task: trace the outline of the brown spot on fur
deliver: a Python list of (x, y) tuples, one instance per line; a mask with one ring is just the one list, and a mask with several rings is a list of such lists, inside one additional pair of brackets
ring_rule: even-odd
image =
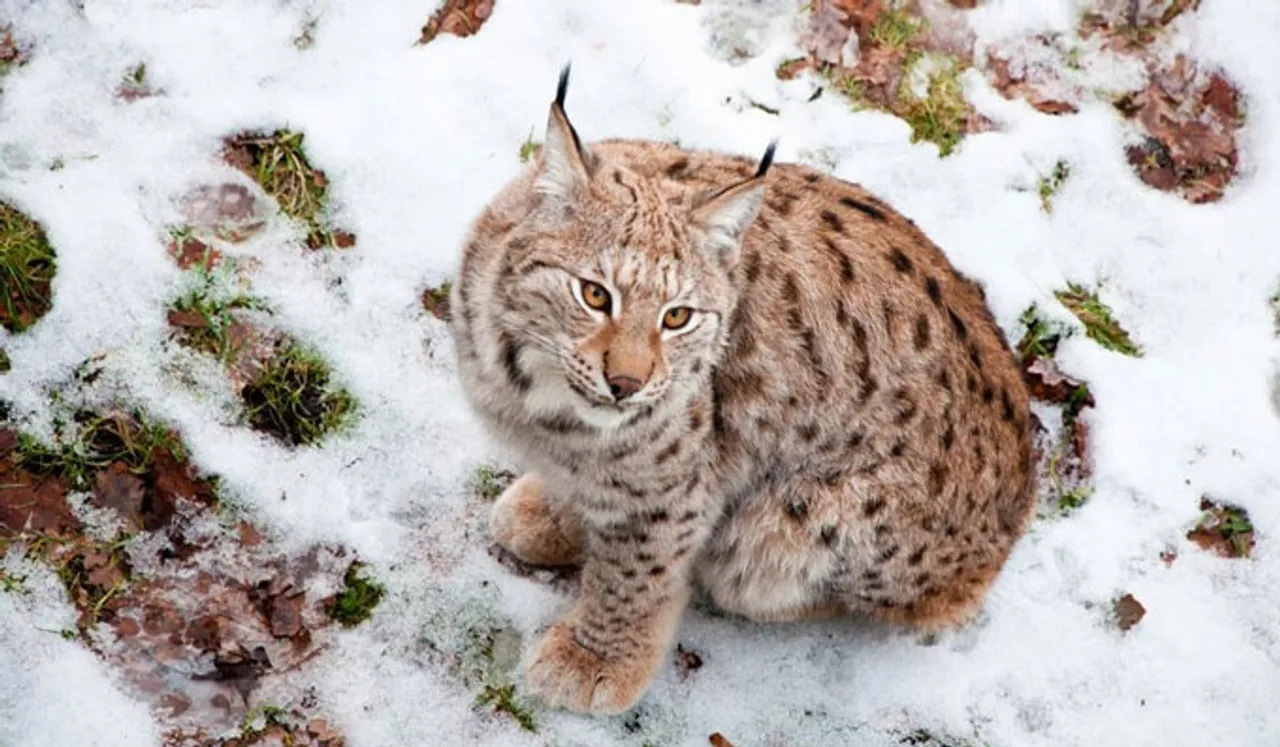
[(809, 423), (801, 426), (797, 428), (797, 433), (804, 442), (808, 443), (813, 441), (818, 434), (819, 430), (816, 424)]
[(919, 566), (923, 560), (927, 548), (924, 546), (919, 546), (907, 559), (908, 566)]
[(849, 284), (855, 282), (855, 273), (851, 260), (836, 244), (830, 237), (823, 237), (823, 242), (830, 255), (835, 259), (840, 268), (842, 282)]
[(825, 545), (831, 546), (836, 542), (838, 535), (837, 527), (834, 525), (825, 525), (820, 532), (820, 536)]
[(925, 286), (927, 294), (932, 302), (936, 305), (941, 306), (941, 291), (937, 279), (931, 276), (926, 278)]
[(948, 308), (947, 311), (956, 336), (962, 340), (967, 339), (967, 327), (961, 318), (957, 315), (953, 309)]
[(930, 327), (928, 319), (924, 313), (917, 316), (914, 338), (914, 346), (917, 351), (922, 351), (928, 347), (930, 339)]
[(821, 218), (828, 227), (832, 230), (843, 235), (845, 230), (844, 222), (838, 215), (833, 212), (828, 210), (821, 211)]
[(886, 507), (886, 503), (883, 498), (876, 496), (862, 503), (862, 508), (863, 516), (869, 518), (874, 516)]
[(682, 157), (671, 163), (665, 170), (666, 176), (673, 179), (680, 179), (685, 173), (689, 165), (689, 160)]
[(799, 499), (792, 499), (785, 504), (785, 509), (789, 517), (802, 522), (808, 513), (808, 507), (807, 503)]
[(892, 263), (897, 271), (906, 274), (911, 274), (914, 268), (910, 259), (898, 248), (893, 248), (889, 256)]
[(886, 214), (878, 208), (870, 204), (858, 200), (848, 196), (840, 197), (840, 203), (846, 207), (859, 211), (876, 221), (883, 222), (887, 220)]

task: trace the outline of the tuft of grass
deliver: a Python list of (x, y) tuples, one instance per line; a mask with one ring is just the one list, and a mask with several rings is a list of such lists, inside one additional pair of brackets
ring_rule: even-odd
[(51, 283), (56, 271), (55, 253), (40, 225), (7, 203), (0, 201), (0, 298), (0, 324), (13, 333), (21, 332), (33, 324), (49, 310), (52, 302)]
[(1066, 161), (1059, 159), (1055, 164), (1050, 174), (1039, 177), (1037, 190), (1040, 198), (1042, 210), (1047, 213), (1052, 213), (1052, 199), (1061, 188), (1070, 175), (1070, 167)]
[(527, 163), (541, 150), (541, 144), (533, 140), (533, 130), (532, 129), (526, 139), (522, 144), (519, 150), (519, 158), (522, 163)]
[(1019, 359), (1025, 364), (1034, 358), (1052, 358), (1055, 354), (1060, 341), (1070, 335), (1070, 329), (1059, 323), (1047, 321), (1041, 317), (1037, 306), (1033, 303), (1021, 315), (1019, 319), (1026, 331), (1016, 346)]
[(226, 259), (216, 268), (210, 268), (210, 253), (206, 252), (204, 261), (194, 268), (195, 283), (171, 305), (171, 320), (180, 319), (180, 340), (185, 346), (214, 356), (224, 363), (229, 363), (234, 359), (243, 343), (232, 334), (233, 327), (238, 321), (236, 311), (269, 311), (268, 305), (261, 299), (242, 292), (233, 286), (234, 263)]
[(328, 198), (328, 181), (324, 173), (311, 164), (303, 147), (304, 133), (282, 129), (268, 135), (250, 133), (231, 138), (227, 144), (227, 159), (251, 176), (278, 204), (282, 212), (305, 225), (308, 230), (306, 242), (311, 248), (337, 247), (345, 243), (341, 234), (328, 227), (324, 219)]
[(344, 579), (344, 589), (334, 599), (328, 613), (331, 618), (345, 627), (353, 627), (370, 618), (374, 609), (381, 601), (385, 595), (385, 586), (360, 574), (361, 564), (353, 562), (347, 569)]
[(475, 706), (481, 708), (488, 707), (495, 713), (505, 713), (511, 716), (523, 730), (530, 732), (536, 732), (536, 722), (532, 711), (520, 703), (516, 696), (516, 689), (514, 684), (497, 685), (487, 683), (475, 699)]
[(1115, 320), (1112, 310), (1105, 304), (1101, 302), (1096, 291), (1091, 291), (1076, 283), (1069, 283), (1067, 289), (1055, 292), (1055, 297), (1083, 323), (1087, 336), (1106, 349), (1133, 357), (1142, 357), (1142, 350), (1131, 338), (1127, 331)]
[[(959, 62), (953, 61), (949, 66), (929, 73), (925, 95), (921, 97), (914, 92), (909, 81), (910, 75), (904, 74), (893, 108), (895, 113), (902, 117), (912, 129), (911, 142), (929, 141), (938, 146), (940, 158), (951, 154), (962, 137), (968, 116), (973, 109), (964, 97), (959, 75), (962, 71)], [(904, 70), (909, 70), (911, 65), (904, 63)]]
[(904, 48), (927, 27), (923, 18), (912, 15), (906, 8), (893, 8), (883, 12), (869, 30), (867, 36), (868, 40), (875, 45), (896, 49)]
[(0, 593), (6, 593), (21, 596), (29, 595), (30, 590), (25, 586), (26, 576), (11, 575), (3, 569), (0, 569)]
[(437, 318), (446, 321), (450, 320), (449, 298), (452, 288), (452, 283), (447, 281), (435, 288), (426, 288), (422, 294), (423, 308)]
[(492, 466), (482, 465), (476, 469), (475, 483), (477, 496), (486, 501), (495, 501), (516, 477), (513, 473), (503, 470), (495, 470)]
[(292, 341), (286, 341), (277, 346), (276, 354), (264, 364), (258, 376), (243, 388), (241, 393), (250, 426), (293, 446), (316, 444), (326, 435), (344, 425), (355, 411), (356, 402), (348, 392), (332, 385), (330, 367), (318, 354)]
[(6, 350), (0, 347), (0, 374), (7, 373), (11, 370), (12, 364)]
[(1235, 558), (1250, 558), (1256, 542), (1252, 522), (1246, 510), (1239, 506), (1212, 500), (1206, 496), (1202, 498), (1200, 503), (1201, 517), (1194, 528), (1187, 535), (1187, 539), (1192, 541), (1204, 549), (1211, 550), (1224, 557)]
[(83, 411), (76, 414), (74, 434), (64, 434), (59, 443), (48, 445), (25, 433), (19, 434), (15, 451), (18, 466), (35, 475), (65, 478), (76, 490), (87, 490), (91, 485), (93, 475), (116, 461), (123, 462), (133, 474), (143, 474), (151, 468), (159, 451), (164, 449), (180, 460), (187, 458), (185, 448), (175, 432), (164, 426), (149, 422), (137, 413), (112, 412), (104, 415)]

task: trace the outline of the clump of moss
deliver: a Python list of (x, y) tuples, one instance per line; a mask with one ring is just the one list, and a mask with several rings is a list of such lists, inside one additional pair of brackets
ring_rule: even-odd
[(303, 148), (304, 133), (281, 129), (270, 134), (244, 133), (228, 140), (224, 152), (226, 159), (249, 175), (272, 197), (287, 216), (302, 223), (309, 230), (305, 241), (310, 248), (351, 246), (355, 241), (350, 234), (330, 228), (325, 218), (328, 200), (328, 180), (324, 173), (311, 164)]
[(1052, 212), (1052, 199), (1062, 187), (1070, 175), (1070, 167), (1066, 161), (1060, 159), (1055, 164), (1050, 174), (1039, 177), (1037, 190), (1040, 198), (1042, 210), (1047, 213)]
[(1106, 349), (1133, 357), (1141, 357), (1142, 352), (1139, 346), (1133, 341), (1128, 333), (1116, 320), (1110, 307), (1101, 302), (1096, 291), (1092, 291), (1074, 283), (1069, 283), (1067, 289), (1055, 292), (1056, 298), (1081, 321), (1085, 328), (1087, 336)]
[(344, 425), (355, 411), (356, 403), (349, 393), (333, 384), (330, 367), (318, 354), (287, 339), (278, 345), (274, 356), (265, 363), (257, 377), (242, 389), (241, 398), (246, 408), (248, 421), (253, 428), (271, 435), (292, 446), (316, 444), (326, 435)]
[(0, 201), (0, 294), (3, 298), (0, 307), (0, 324), (13, 333), (21, 332), (31, 326), (50, 309), (52, 302), (51, 283), (56, 271), (55, 253), (40, 225), (7, 203)]
[(328, 611), (329, 616), (344, 627), (353, 627), (370, 618), (374, 609), (381, 601), (385, 595), (385, 588), (382, 584), (360, 575), (360, 563), (351, 563), (344, 577), (344, 588), (334, 599)]

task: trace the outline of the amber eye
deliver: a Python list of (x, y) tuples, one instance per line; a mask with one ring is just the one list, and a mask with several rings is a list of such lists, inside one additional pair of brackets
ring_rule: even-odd
[(581, 292), (584, 301), (589, 308), (607, 313), (611, 310), (611, 297), (608, 291), (602, 286), (594, 282), (583, 280), (581, 283)]
[(667, 310), (664, 315), (662, 321), (663, 327), (669, 330), (677, 330), (682, 328), (687, 325), (692, 316), (692, 310), (688, 307), (674, 307)]

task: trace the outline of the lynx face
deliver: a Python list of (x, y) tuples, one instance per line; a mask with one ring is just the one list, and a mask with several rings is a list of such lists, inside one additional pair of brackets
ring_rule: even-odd
[(530, 405), (563, 408), (567, 400), (580, 418), (597, 425), (617, 424), (640, 408), (655, 405), (667, 396), (696, 390), (721, 354), (728, 319), (736, 300), (727, 272), (737, 257), (716, 248), (694, 216), (685, 195), (664, 196), (639, 176), (597, 161), (585, 189), (575, 195), (544, 195), (541, 215), (528, 233), (512, 241), (509, 258), (515, 268), (514, 298), (523, 299), (527, 309), (504, 322), (522, 350), (519, 365), (535, 380)]

